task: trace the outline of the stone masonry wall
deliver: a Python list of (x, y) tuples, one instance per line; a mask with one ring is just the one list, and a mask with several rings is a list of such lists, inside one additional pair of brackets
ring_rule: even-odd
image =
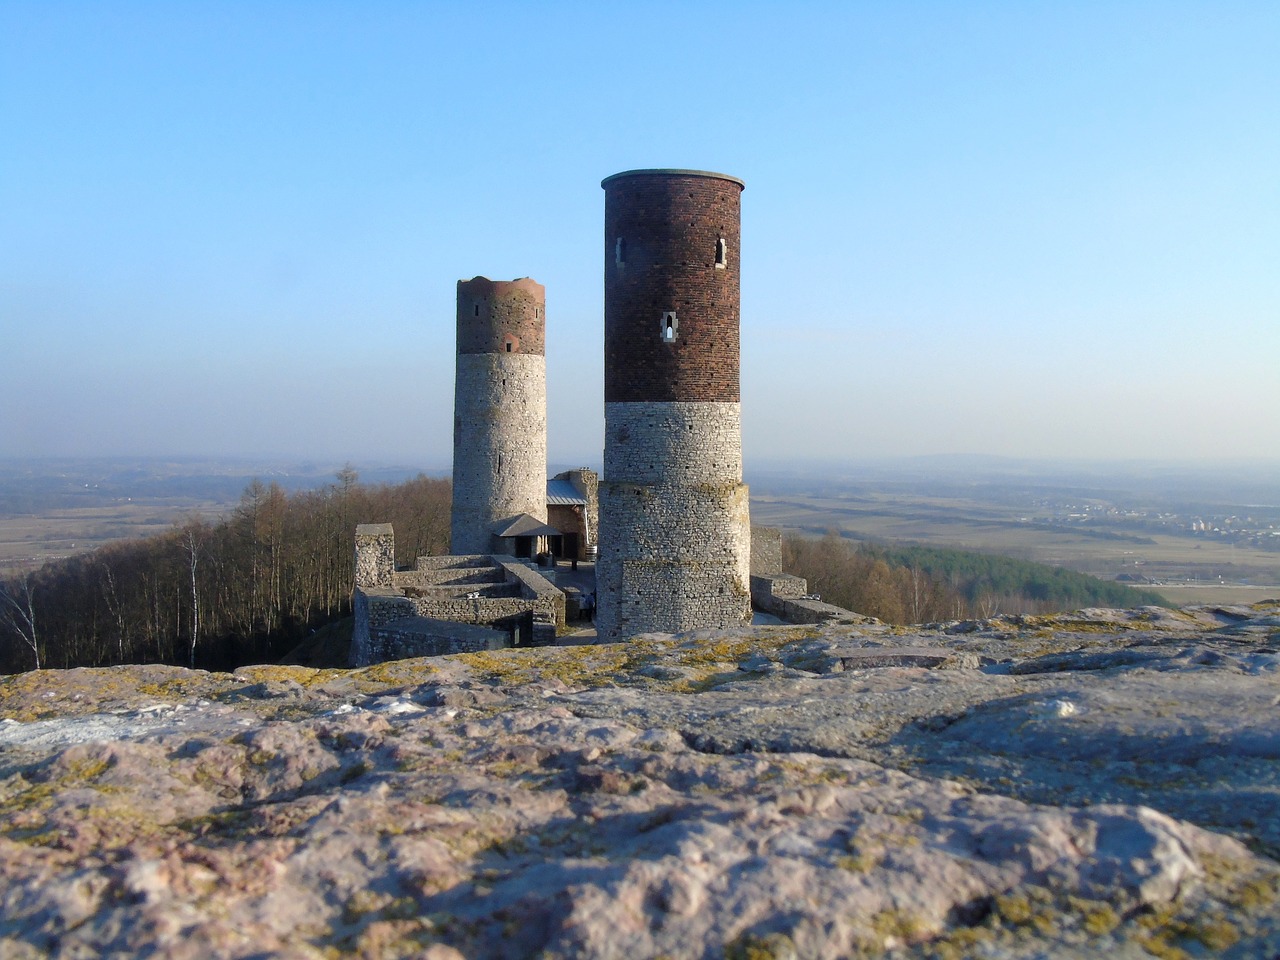
[(605, 470), (600, 487), (600, 552), (596, 570), (598, 593), (597, 629), (602, 639), (619, 639), (642, 632), (737, 626), (750, 620), (749, 572), (750, 534), (746, 487), (742, 483), (739, 395), (739, 258), (741, 181), (721, 174), (671, 169), (629, 171), (605, 178)]
[(766, 610), (765, 602), (770, 600), (793, 599), (801, 599), (808, 594), (807, 581), (803, 578), (789, 574), (757, 574), (753, 571), (751, 578), (751, 587), (753, 599), (760, 597), (763, 602), (756, 605)]
[(523, 512), (546, 521), (546, 435), (545, 288), (529, 278), (499, 282), (478, 277), (458, 282), (454, 429), (453, 507), (451, 518), (451, 554), (490, 554), (501, 548), (492, 533), (496, 524)]
[[(556, 625), (565, 623), (565, 595), (543, 576), (512, 557), (492, 557), (490, 569), (501, 570), (502, 582), (514, 588), (518, 595), (510, 596), (468, 598), (459, 595), (452, 585), (436, 580), (437, 586), (406, 584), (405, 571), (397, 572), (397, 587), (370, 591), (365, 598), (368, 610), (367, 620), (371, 634), (393, 621), (412, 616), (466, 624), (505, 624), (527, 615), (550, 624), (553, 637)], [(483, 593), (485, 584), (475, 584), (475, 592)], [(451, 568), (436, 565), (433, 570), (440, 572)], [(463, 566), (463, 572), (475, 568)]]
[(700, 484), (738, 483), (742, 478), (740, 407), (739, 403), (696, 403), (649, 402), (645, 403), (605, 403), (606, 421), (604, 475), (606, 480), (665, 486)]
[[(751, 577), (783, 574), (782, 531), (775, 527), (753, 526), (751, 536)], [(805, 592), (802, 588), (801, 593)]]
[(416, 572), (431, 571), (448, 571), (472, 568), (492, 568), (494, 561), (493, 555), (488, 554), (452, 554), (448, 555), (425, 555), (417, 557), (415, 563)]
[(417, 609), (411, 599), (394, 590), (380, 589), (365, 593), (369, 611), (368, 620), (370, 628), (374, 629), (403, 618), (417, 615)]
[(465, 556), (422, 556), (417, 558), (415, 568), (410, 570), (398, 570), (393, 573), (392, 585), (401, 588), (429, 588), (444, 585), (481, 585), (506, 582), (506, 575), (500, 566), (495, 565), (493, 557), (486, 555), (469, 555)]
[(511, 557), (474, 555), (417, 558), (417, 570), (395, 570), (389, 566), (394, 553), (394, 531), (389, 523), (357, 527), (356, 568), (358, 577), (353, 596), (354, 625), (348, 664), (358, 667), (388, 659), (493, 648), (495, 631), (475, 632), (475, 625), (498, 626), (497, 636), (507, 637), (507, 631), (518, 632), (521, 643), (544, 645), (554, 642), (558, 626), (565, 623), (565, 595), (541, 574)]
[(363, 524), (357, 526), (355, 540), (355, 585), (359, 587), (387, 586), (391, 584), (394, 573), (394, 536), (391, 524)]
[(467, 624), (493, 624), (519, 617), (539, 608), (555, 610), (552, 604), (540, 604), (521, 597), (486, 599), (473, 599), (446, 597), (417, 596), (408, 598), (416, 615)]
[[(637, 463), (637, 472), (650, 483), (600, 482), (601, 550), (596, 569), (598, 596), (610, 598), (598, 608), (597, 628), (602, 639), (617, 639), (647, 631), (675, 632), (709, 626), (736, 626), (750, 621), (749, 569), (750, 535), (747, 487), (731, 477), (716, 480), (707, 475), (706, 460), (716, 458), (711, 450), (703, 460), (690, 463), (690, 482), (677, 462), (663, 478), (644, 456), (645, 448), (669, 449), (673, 432), (678, 438), (701, 432), (700, 423), (709, 437), (725, 435), (714, 422), (717, 407), (737, 405), (681, 404), (687, 414), (681, 430), (654, 433), (649, 441), (644, 433), (630, 435), (627, 460)], [(673, 410), (657, 421), (671, 424)], [(721, 462), (732, 457), (722, 450)]]
[(415, 614), (415, 609), (411, 601), (393, 587), (371, 587), (365, 588), (357, 586), (353, 594), (353, 633), (348, 660), (349, 666), (356, 667), (366, 666), (379, 661), (377, 651), (381, 646), (377, 636), (379, 629), (387, 624)]
[(711, 626), (735, 626), (750, 622), (748, 502), (745, 484), (681, 488), (679, 504), (658, 488), (624, 483), (601, 483), (602, 541), (596, 572), (598, 593), (612, 601), (597, 608), (597, 629), (601, 639), (620, 639), (643, 632), (677, 632)]
[(864, 623), (871, 619), (843, 608), (816, 600), (806, 599), (807, 582), (802, 578), (787, 574), (759, 575), (753, 573), (751, 577), (751, 595), (753, 604), (757, 609), (773, 614), (788, 623), (800, 624), (847, 623)]
[(510, 645), (506, 633), (482, 626), (445, 622), (424, 617), (412, 616), (396, 620), (373, 631), (372, 662), (428, 656), (437, 656), (500, 649)]
[(735, 403), (606, 403), (605, 477), (599, 486), (601, 541), (596, 571), (599, 603), (596, 625), (601, 638), (616, 639), (647, 631), (675, 632), (707, 626), (735, 626), (749, 621), (750, 533), (747, 488), (741, 481), (739, 405)]
[(456, 370), (451, 554), (491, 554), (500, 546), (491, 535), (497, 523), (524, 512), (546, 522), (546, 384), (545, 361), (541, 355), (480, 353), (458, 355)]

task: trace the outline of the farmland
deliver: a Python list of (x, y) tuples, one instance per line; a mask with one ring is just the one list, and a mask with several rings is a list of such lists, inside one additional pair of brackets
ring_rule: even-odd
[[(823, 466), (749, 471), (752, 522), (818, 536), (833, 530), (854, 541), (921, 544), (1002, 554), (1073, 569), (1107, 579), (1122, 578), (1156, 591), (1174, 603), (1244, 603), (1280, 595), (1280, 495), (1275, 470), (1233, 471), (1100, 469), (1086, 472), (1045, 465), (963, 464), (946, 462), (850, 468)], [(158, 534), (192, 516), (215, 518), (233, 509), (248, 481), (255, 477), (293, 489), (319, 488), (332, 483), (339, 464), (124, 460), (0, 464), (0, 574), (19, 572), (120, 539)], [(393, 481), (413, 475), (413, 468), (361, 467), (362, 479)]]
[(1264, 479), (1257, 484), (1213, 483), (1212, 478), (1145, 479), (1132, 476), (1061, 476), (1047, 471), (1037, 475), (902, 476), (829, 478), (821, 482), (786, 474), (767, 475), (752, 484), (752, 522), (817, 535), (832, 531), (854, 540), (890, 543), (912, 543), (996, 553), (1073, 569), (1107, 579), (1121, 578), (1156, 591), (1174, 603), (1244, 603), (1280, 595), (1280, 497), (1268, 497)]

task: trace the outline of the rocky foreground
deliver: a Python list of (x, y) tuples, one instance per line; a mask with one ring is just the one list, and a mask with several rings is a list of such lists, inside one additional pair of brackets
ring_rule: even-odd
[(1113, 611), (897, 628), (879, 625), (763, 628), (731, 633), (641, 637), (627, 644), (541, 649), (408, 661), (351, 671), (259, 666), (228, 676), (154, 666), (35, 673), (0, 679), (0, 956), (9, 957), (729, 957), (1275, 957), (1280, 949), (1280, 604), (1249, 608)]

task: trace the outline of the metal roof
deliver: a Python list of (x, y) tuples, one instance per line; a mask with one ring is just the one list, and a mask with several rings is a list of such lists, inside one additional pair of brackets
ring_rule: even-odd
[(570, 506), (579, 505), (586, 506), (589, 501), (573, 486), (572, 482), (566, 479), (549, 479), (547, 483), (547, 505), (563, 505)]
[(495, 535), (501, 538), (556, 536), (561, 535), (561, 531), (547, 525), (533, 516), (526, 514), (521, 514), (501, 522)]

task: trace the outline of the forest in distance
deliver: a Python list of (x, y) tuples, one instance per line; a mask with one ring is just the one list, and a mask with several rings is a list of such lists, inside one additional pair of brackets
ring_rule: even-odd
[(1094, 606), (1126, 608), (1169, 604), (1159, 594), (1061, 568), (993, 554), (913, 545), (891, 545), (852, 541), (832, 531), (819, 538), (792, 532), (783, 537), (783, 555), (786, 571), (806, 578), (810, 590), (827, 602), (895, 624), (912, 624), (1007, 615), (1048, 613)]
[[(343, 468), (332, 482), (317, 489), (287, 491), (277, 482), (250, 481), (234, 507), (217, 520), (190, 516), (161, 533), (119, 541), (0, 579), (0, 672), (154, 661), (226, 671), (245, 664), (277, 661), (313, 631), (349, 616), (353, 574), (353, 535), (358, 523), (391, 522), (396, 530), (397, 564), (409, 565), (416, 556), (448, 552), (450, 481), (421, 475), (398, 483), (362, 483), (355, 469)], [(1162, 602), (1155, 595), (1042, 564), (972, 552), (854, 542), (835, 533), (815, 538), (792, 533), (784, 539), (785, 565), (828, 601), (895, 624), (1098, 606), (1135, 606)]]
[(418, 555), (447, 552), (451, 483), (422, 475), (400, 483), (364, 484), (353, 469), (342, 469), (334, 482), (318, 489), (287, 492), (278, 482), (251, 481), (230, 513), (213, 521), (191, 516), (162, 533), (110, 543), (91, 552), (48, 562), (36, 570), (0, 578), (0, 672), (12, 673), (38, 666), (53, 668), (153, 662), (221, 669), (277, 660), (309, 633), (349, 614), (354, 572), (354, 529), (359, 522), (392, 522), (397, 532), (397, 563), (408, 564)]

